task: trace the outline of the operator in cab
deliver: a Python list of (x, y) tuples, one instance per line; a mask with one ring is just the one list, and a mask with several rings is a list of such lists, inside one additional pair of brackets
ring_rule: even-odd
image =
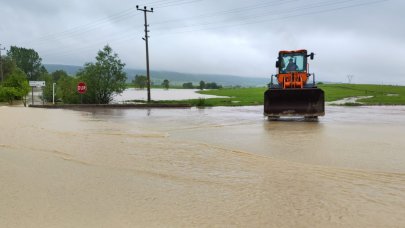
[(292, 57), (291, 59), (290, 57), (289, 62), (286, 68), (287, 73), (288, 72), (297, 71), (298, 67), (294, 62)]

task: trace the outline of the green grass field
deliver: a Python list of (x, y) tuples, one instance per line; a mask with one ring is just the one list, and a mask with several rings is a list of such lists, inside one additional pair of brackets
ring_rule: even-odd
[(213, 106), (235, 106), (258, 105), (262, 105), (264, 101), (264, 93), (266, 90), (266, 88), (234, 88), (236, 89), (231, 89), (209, 90), (202, 91), (199, 93), (203, 94), (221, 96), (226, 96), (231, 98), (224, 98), (206, 99), (206, 103), (207, 103)]
[[(342, 84), (324, 84), (318, 86), (325, 91), (325, 98), (327, 102), (340, 100), (349, 97), (368, 96), (372, 96), (372, 98), (362, 99), (358, 101), (367, 105), (405, 105), (405, 86), (370, 85)], [(228, 96), (232, 98), (220, 99), (222, 98), (214, 99), (205, 99), (205, 104), (212, 106), (233, 106), (256, 105), (263, 105), (263, 95), (267, 88), (241, 88), (239, 89), (230, 89), (212, 90), (202, 91), (199, 93), (220, 96)], [(345, 104), (349, 106), (353, 104)]]
[(325, 91), (326, 101), (334, 101), (349, 97), (364, 96), (372, 96), (372, 98), (362, 99), (358, 101), (367, 105), (405, 105), (405, 86), (399, 86), (377, 85), (368, 85), (358, 84), (360, 85), (352, 84), (328, 84), (318, 86)]

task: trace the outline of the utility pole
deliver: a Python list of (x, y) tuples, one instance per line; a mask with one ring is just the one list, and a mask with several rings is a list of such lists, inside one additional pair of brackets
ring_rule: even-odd
[(149, 26), (147, 22), (147, 13), (153, 13), (153, 9), (152, 7), (149, 11), (145, 5), (143, 9), (140, 9), (138, 5), (136, 6), (137, 10), (142, 11), (144, 12), (145, 28), (145, 37), (142, 39), (145, 41), (146, 47), (146, 54), (147, 80), (147, 88), (148, 102), (151, 102), (151, 95), (150, 91), (151, 83), (150, 77), (149, 60), (149, 55), (148, 38), (149, 40), (148, 32), (150, 32), (148, 29)]
[(4, 50), (5, 50), (5, 48), (1, 48), (1, 43), (0, 46), (0, 73), (1, 83), (3, 83), (3, 63), (1, 51)]
[(351, 84), (352, 81), (354, 77), (354, 75), (347, 75), (349, 85), (350, 84)]

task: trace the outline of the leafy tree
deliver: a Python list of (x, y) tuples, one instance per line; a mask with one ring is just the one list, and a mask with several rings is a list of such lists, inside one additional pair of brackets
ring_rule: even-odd
[(147, 77), (142, 75), (136, 75), (133, 81), (133, 83), (135, 86), (136, 87), (141, 88), (139, 89), (144, 89), (147, 85)]
[(202, 90), (204, 90), (206, 85), (204, 81), (200, 81), (199, 85), (199, 89)]
[(0, 89), (0, 97), (4, 100), (5, 100), (11, 104), (12, 104), (14, 100), (22, 99), (25, 106), (26, 106), (26, 100), (27, 102), (26, 96), (29, 91), (30, 91), (30, 87), (25, 74), (22, 70), (16, 68), (8, 77), (4, 82), (2, 87)]
[(11, 105), (12, 105), (14, 100), (19, 96), (18, 90), (16, 88), (12, 87), (0, 87), (0, 96), (1, 100), (6, 101)]
[[(57, 93), (59, 85), (59, 81), (63, 78), (67, 78), (69, 77), (67, 73), (66, 72), (62, 70), (57, 70), (59, 71), (56, 71), (51, 74), (44, 73), (42, 74), (40, 79), (44, 81), (46, 86), (43, 90), (43, 95), (42, 99), (46, 101), (51, 102), (53, 99), (53, 91), (54, 93), (53, 87), (53, 83), (56, 83), (55, 88), (55, 100), (61, 99), (60, 94), (61, 93)], [(71, 89), (69, 86), (69, 90), (72, 90), (73, 86)]]
[(17, 69), (17, 67), (15, 61), (12, 60), (11, 57), (7, 56), (2, 56), (1, 58), (3, 70), (3, 81), (5, 81), (9, 75)]
[(52, 76), (48, 74), (42, 74), (40, 80), (45, 81), (45, 87), (43, 89), (42, 98), (45, 102), (49, 102), (52, 101), (53, 97), (53, 83)]
[(31, 49), (22, 48), (22, 47), (11, 46), (9, 51), (7, 52), (7, 56), (11, 58), (15, 62), (17, 67), (24, 71), (24, 72), (28, 77), (29, 80), (37, 80), (40, 76), (42, 73), (46, 72), (46, 71), (45, 67), (41, 64), (42, 60), (39, 56), (39, 55), (35, 50)]
[(223, 87), (220, 85), (218, 85), (214, 82), (210, 83), (207, 83), (205, 87), (207, 89), (219, 89)]
[(57, 99), (61, 99), (64, 103), (71, 104), (76, 104), (80, 102), (80, 96), (77, 91), (77, 89), (78, 79), (73, 77), (67, 76), (61, 76), (61, 78), (57, 81), (56, 98)]
[(193, 89), (194, 87), (192, 83), (193, 82), (187, 82), (189, 83), (185, 83), (181, 86), (185, 89)]
[(51, 72), (52, 81), (54, 82), (58, 82), (60, 78), (65, 77), (69, 76), (68, 75), (66, 71), (62, 70), (58, 70), (56, 71), (52, 73)]
[(170, 86), (170, 84), (169, 80), (165, 79), (162, 83), (162, 86), (166, 89), (168, 90)]
[(117, 54), (113, 52), (112, 48), (110, 46), (106, 45), (103, 49), (98, 52), (95, 63), (89, 63), (85, 64), (84, 69), (78, 73), (78, 78), (87, 84), (87, 92), (83, 96), (83, 103), (100, 104), (107, 104), (112, 101), (114, 94), (118, 94), (123, 92), (126, 87), (125, 83), (127, 78), (125, 73), (123, 70), (125, 64), (121, 62)]

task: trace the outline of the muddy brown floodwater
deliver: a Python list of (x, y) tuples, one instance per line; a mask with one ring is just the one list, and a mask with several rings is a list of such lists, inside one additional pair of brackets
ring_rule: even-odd
[(316, 122), (305, 122), (300, 119), (272, 122), (263, 119), (261, 107), (253, 107), (171, 110), (164, 109), (142, 110), (123, 110), (101, 109), (74, 111), (0, 107), (0, 227), (258, 227), (405, 227), (405, 107), (327, 107), (327, 115)]

